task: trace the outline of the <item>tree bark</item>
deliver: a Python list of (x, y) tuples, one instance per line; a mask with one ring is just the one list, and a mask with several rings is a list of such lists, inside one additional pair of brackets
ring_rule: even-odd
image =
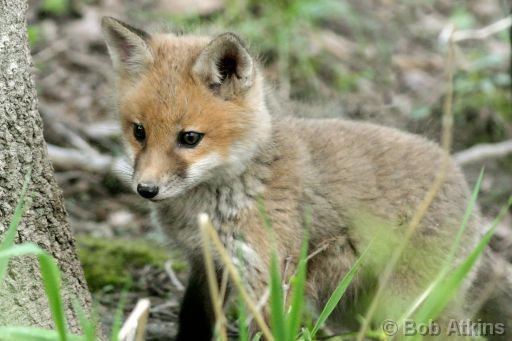
[[(0, 240), (7, 229), (13, 214), (22, 186), (25, 174), (32, 168), (31, 182), (28, 193), (33, 199), (31, 207), (25, 215), (18, 229), (17, 243), (34, 242), (54, 256), (58, 263), (62, 274), (62, 288), (66, 314), (70, 331), (79, 332), (79, 324), (71, 305), (72, 300), (76, 299), (88, 312), (91, 299), (83, 273), (75, 251), (75, 240), (71, 234), (61, 192), (54, 179), (52, 167), (48, 159), (46, 145), (43, 139), (42, 122), (37, 109), (37, 98), (31, 71), (31, 59), (28, 46), (25, 14), (27, 7), (26, 0), (0, 0)], [(38, 265), (34, 257), (19, 257), (11, 260), (8, 272), (4, 280), (0, 285), (0, 325), (25, 325), (52, 328), (53, 325), (48, 303), (42, 284)]]

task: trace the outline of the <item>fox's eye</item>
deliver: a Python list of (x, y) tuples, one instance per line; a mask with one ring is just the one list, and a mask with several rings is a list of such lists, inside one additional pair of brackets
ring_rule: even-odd
[(192, 148), (198, 145), (204, 135), (203, 133), (193, 132), (195, 131), (189, 131), (185, 132), (180, 132), (178, 136), (178, 142), (180, 146), (188, 148)]
[(142, 142), (144, 141), (146, 136), (144, 127), (142, 124), (134, 123), (133, 126), (133, 134), (137, 141)]

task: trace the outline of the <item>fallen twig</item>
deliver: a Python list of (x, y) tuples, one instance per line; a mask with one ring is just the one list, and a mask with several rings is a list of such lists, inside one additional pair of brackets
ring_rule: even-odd
[(144, 341), (144, 337), (148, 318), (149, 314), (150, 302), (148, 299), (142, 299), (137, 302), (137, 304), (119, 332), (118, 341)]
[(165, 261), (164, 268), (171, 282), (175, 287), (178, 291), (183, 292), (185, 289), (184, 285), (181, 282), (172, 268), (172, 260)]
[(106, 120), (101, 122), (88, 124), (82, 127), (81, 130), (82, 133), (87, 136), (88, 139), (93, 140), (101, 140), (114, 137), (117, 137), (121, 135), (120, 127), (117, 121)]
[(47, 144), (48, 152), (51, 161), (56, 169), (63, 170), (80, 170), (105, 174), (112, 173), (118, 175), (116, 171), (126, 168), (126, 161), (122, 158), (118, 157), (114, 157), (96, 152), (89, 153), (76, 149), (64, 148), (51, 144)]
[(502, 19), (481, 29), (473, 29), (457, 31), (454, 32), (452, 38), (454, 42), (458, 42), (466, 40), (481, 40), (485, 39), (494, 34), (498, 33), (507, 29), (512, 26), (512, 15)]
[(465, 165), (471, 163), (479, 162), (491, 158), (498, 158), (506, 156), (512, 153), (512, 140), (508, 140), (506, 141), (497, 143), (489, 144), (479, 144), (457, 153), (453, 154), (454, 160), (460, 165)]

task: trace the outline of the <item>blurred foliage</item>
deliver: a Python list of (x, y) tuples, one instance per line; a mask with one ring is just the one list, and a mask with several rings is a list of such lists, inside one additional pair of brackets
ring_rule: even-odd
[[(146, 266), (150, 266), (158, 268), (163, 268), (164, 263), (172, 256), (164, 248), (144, 240), (112, 239), (97, 238), (89, 236), (78, 236), (78, 253), (89, 286), (92, 291), (97, 291), (107, 286), (112, 286), (116, 288), (130, 287), (134, 285), (134, 273), (136, 269), (140, 269)], [(183, 262), (173, 262), (173, 269), (178, 272), (184, 270), (185, 266)]]
[[(383, 86), (396, 82), (390, 70), (367, 63), (363, 52), (369, 45), (376, 50), (377, 63), (385, 65), (390, 64), (393, 53), (393, 43), (388, 38), (412, 34), (403, 32), (403, 27), (409, 24), (406, 20), (402, 22), (389, 22), (384, 26), (375, 17), (364, 12), (366, 5), (348, 1), (316, 0), (227, 0), (223, 11), (215, 12), (205, 17), (192, 13), (179, 15), (158, 13), (165, 18), (173, 25), (192, 31), (198, 27), (211, 31), (220, 28), (228, 28), (238, 33), (254, 46), (254, 51), (258, 51), (260, 59), (267, 67), (271, 78), (285, 88), (284, 95), (289, 95), (293, 98), (306, 98), (311, 99), (338, 93), (352, 93), (358, 91), (361, 81), (369, 81)], [(485, 87), (485, 97), (494, 90), (498, 91), (488, 103), (497, 98), (496, 107), (503, 112), (504, 100), (511, 101), (502, 97), (501, 90), (511, 83), (504, 73), (496, 75), (482, 69), (476, 64), (477, 69), (471, 71), (466, 80), (459, 76), (457, 90), (461, 90), (461, 95), (466, 96), (468, 87), (474, 88)], [(319, 37), (327, 30), (332, 30), (343, 36), (348, 36), (351, 42), (357, 42), (354, 56), (361, 56), (361, 63), (351, 62), (347, 65), (325, 50)], [(449, 14), (449, 21), (453, 23), (458, 30), (473, 29), (481, 25), (466, 3), (456, 3)], [(413, 119), (423, 118), (431, 115), (431, 109), (420, 103), (410, 112)], [(426, 0), (412, 3), (408, 1), (398, 1), (399, 4), (412, 10), (414, 6), (431, 2)], [(499, 57), (487, 54), (480, 45), (481, 63), (485, 57), (490, 59)], [(469, 108), (480, 101), (472, 98), (474, 102), (468, 104)], [(411, 38), (420, 36), (417, 31)], [(428, 44), (432, 44), (430, 35)], [(503, 39), (508, 39), (504, 32)], [(488, 85), (498, 85), (493, 88)]]
[(467, 10), (466, 6), (459, 5), (455, 9), (450, 16), (450, 20), (454, 25), (457, 30), (461, 30), (470, 29), (474, 27), (476, 22), (474, 17), (472, 13)]
[(257, 42), (268, 58), (274, 58), (272, 51), (276, 51), (276, 59), (281, 63), (280, 71), (285, 74), (292, 72), (294, 66), (307, 73), (315, 71), (315, 67), (319, 64), (311, 54), (311, 43), (308, 38), (321, 28), (320, 24), (324, 21), (345, 16), (350, 8), (346, 3), (326, 0), (317, 1), (311, 0), (283, 1), (248, 1), (248, 5), (240, 5), (241, 1), (233, 1), (227, 6), (228, 10), (224, 19), (224, 24), (229, 27), (233, 27), (239, 32), (250, 40)]
[(456, 99), (454, 109), (456, 123), (460, 126), (469, 126), (473, 125), (475, 115), (483, 115), (492, 113), (494, 123), (492, 127), (487, 127), (485, 134), (477, 135), (473, 135), (471, 143), (497, 142), (507, 138), (506, 125), (512, 123), (512, 107), (510, 91), (511, 82), (510, 75), (503, 70), (500, 71), (502, 64), (506, 63), (505, 56), (489, 53), (486, 51), (475, 51), (467, 56), (470, 65), (465, 70), (459, 71), (455, 79), (454, 86), (456, 94)]
[(41, 36), (40, 27), (36, 25), (31, 25), (27, 27), (28, 35), (28, 41), (30, 46), (32, 47), (39, 43), (41, 40)]
[(59, 16), (63, 16), (69, 13), (69, 12), (71, 8), (70, 4), (70, 0), (43, 0), (41, 7), (41, 11), (54, 15)]
[(293, 84), (291, 97), (306, 97), (313, 98), (321, 94), (319, 90), (323, 82), (327, 83), (323, 86), (341, 90), (354, 89), (357, 85), (358, 78), (366, 76), (366, 73), (347, 75), (339, 69), (340, 64), (330, 55), (324, 53), (318, 48), (312, 49), (316, 34), (327, 26), (341, 17), (353, 17), (355, 13), (350, 4), (346, 2), (327, 0), (281, 0), (277, 1), (235, 0), (227, 0), (224, 11), (205, 18), (192, 14), (184, 15), (168, 15), (167, 19), (174, 25), (184, 28), (188, 31), (198, 26), (229, 28), (237, 32), (255, 46), (253, 50), (259, 52), (259, 59), (276, 72), (279, 83), (286, 85)]

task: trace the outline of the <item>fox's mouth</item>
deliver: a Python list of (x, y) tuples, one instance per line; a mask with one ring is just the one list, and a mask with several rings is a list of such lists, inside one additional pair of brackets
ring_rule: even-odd
[(169, 198), (153, 198), (149, 199), (146, 199), (152, 202), (160, 202), (165, 200)]

